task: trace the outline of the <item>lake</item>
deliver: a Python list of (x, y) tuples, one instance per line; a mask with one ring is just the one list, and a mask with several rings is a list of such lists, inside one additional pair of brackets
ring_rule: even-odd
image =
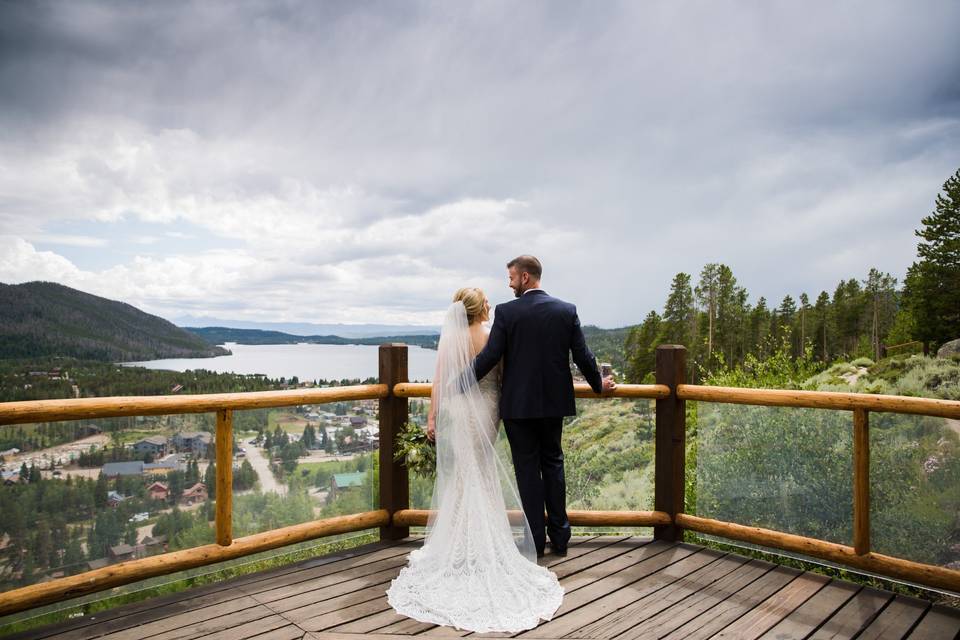
[[(232, 351), (232, 355), (209, 358), (184, 358), (122, 363), (126, 366), (139, 366), (147, 368), (180, 371), (196, 369), (243, 374), (262, 374), (275, 379), (297, 376), (299, 380), (319, 380), (362, 379), (378, 376), (378, 357), (379, 347), (375, 345), (328, 345), (314, 344), (248, 345), (227, 343), (222, 346)], [(436, 362), (436, 351), (414, 346), (408, 346), (409, 380), (432, 380)]]

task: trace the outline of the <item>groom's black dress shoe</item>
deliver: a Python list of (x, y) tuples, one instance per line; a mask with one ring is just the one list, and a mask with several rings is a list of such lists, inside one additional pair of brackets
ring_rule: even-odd
[(561, 557), (566, 557), (568, 552), (567, 548), (566, 546), (560, 547), (550, 542), (551, 554)]

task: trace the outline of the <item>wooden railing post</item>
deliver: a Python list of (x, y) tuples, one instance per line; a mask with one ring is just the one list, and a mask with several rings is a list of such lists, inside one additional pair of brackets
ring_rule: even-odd
[(685, 498), (685, 401), (677, 397), (677, 386), (685, 383), (686, 347), (679, 345), (659, 345), (656, 350), (656, 383), (668, 386), (671, 391), (670, 397), (656, 400), (655, 473), (655, 510), (667, 513), (674, 519), (674, 524), (654, 526), (654, 539), (666, 541), (682, 541), (682, 529), (675, 523), (676, 514), (684, 512)]
[[(388, 511), (391, 515), (397, 511), (409, 508), (409, 492), (408, 471), (405, 464), (395, 461), (396, 437), (408, 420), (408, 399), (394, 396), (393, 389), (395, 384), (408, 382), (408, 350), (405, 344), (380, 344), (379, 355), (379, 374), (380, 382), (388, 386), (388, 395), (379, 401), (379, 486), (380, 508)], [(409, 526), (395, 526), (391, 524), (380, 528), (380, 540), (393, 540), (405, 538), (409, 535)]]
[(853, 486), (854, 490), (853, 527), (854, 550), (857, 555), (864, 555), (870, 552), (870, 485), (869, 442), (869, 415), (866, 409), (855, 409), (853, 414), (854, 418), (854, 432), (853, 447), (854, 463)]
[(215, 439), (216, 445), (216, 512), (215, 516), (216, 532), (216, 542), (222, 546), (230, 546), (232, 542), (232, 465), (233, 459), (232, 410), (228, 409), (217, 410), (216, 431)]

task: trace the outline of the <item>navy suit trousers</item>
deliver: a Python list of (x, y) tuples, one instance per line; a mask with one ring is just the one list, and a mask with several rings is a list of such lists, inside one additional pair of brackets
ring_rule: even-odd
[[(529, 523), (538, 553), (544, 552), (547, 534), (555, 547), (565, 549), (571, 536), (571, 530), (566, 511), (566, 492), (564, 472), (564, 458), (561, 446), (563, 417), (550, 418), (504, 419), (505, 430), (510, 445), (517, 483), (524, 512)], [(547, 513), (547, 521), (544, 523), (544, 506)]]

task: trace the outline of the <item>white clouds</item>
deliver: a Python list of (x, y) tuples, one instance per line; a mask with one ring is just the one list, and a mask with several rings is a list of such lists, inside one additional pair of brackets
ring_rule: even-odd
[(69, 261), (53, 252), (45, 251), (38, 251), (29, 243), (20, 238), (9, 236), (0, 236), (0, 282), (15, 283), (34, 280), (54, 281), (63, 283), (76, 282), (81, 274), (79, 270)]
[[(584, 321), (613, 325), (632, 323), (663, 302), (671, 275), (713, 261), (726, 261), (755, 297), (833, 288), (837, 279), (862, 276), (871, 265), (901, 276), (914, 251), (912, 231), (957, 163), (960, 49), (951, 27), (960, 8), (950, 1), (919, 11), (870, 3), (839, 6), (533, 3), (452, 7), (440, 4), (336, 6), (297, 2), (281, 5), (157, 4), (146, 7), (78, 3), (53, 11), (42, 5), (0, 6), (0, 87), (16, 87), (0, 98), (0, 232), (26, 241), (3, 259), (0, 279), (20, 277), (33, 264), (172, 316), (182, 311), (323, 322), (407, 321), (443, 308), (452, 290), (465, 283), (488, 287), (493, 298), (506, 298), (502, 264), (517, 253), (534, 252), (544, 260), (549, 289), (578, 301)], [(94, 249), (103, 248), (97, 265), (75, 249)], [(98, 236), (127, 224), (129, 237)]]

